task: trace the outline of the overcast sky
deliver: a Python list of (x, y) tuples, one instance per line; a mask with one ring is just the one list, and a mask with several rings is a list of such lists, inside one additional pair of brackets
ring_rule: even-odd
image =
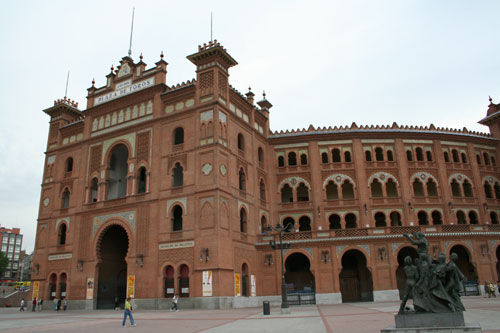
[(149, 69), (164, 51), (168, 64), (167, 84), (172, 85), (195, 77), (195, 68), (185, 57), (197, 51), (197, 45), (210, 41), (210, 11), (214, 13), (213, 34), (240, 64), (230, 70), (230, 83), (244, 94), (250, 85), (260, 100), (263, 89), (273, 106), (270, 118), (271, 129), (276, 130), (320, 126), (382, 124), (433, 125), (488, 132), (487, 128), (476, 122), (486, 115), (489, 94), (498, 104), (500, 100), (500, 19), (500, 1), (371, 1), (130, 1), (4, 1), (0, 13), (0, 62), (3, 66), (0, 84), (0, 198), (1, 226), (19, 227), (25, 236), (23, 249), (33, 251), (49, 117), (41, 111), (53, 105), (53, 100), (64, 97), (67, 72), (71, 71), (67, 96), (79, 102), (82, 110), (86, 107), (86, 93), (94, 77), (98, 86), (103, 86), (112, 64), (116, 67), (123, 56), (127, 55), (132, 7), (136, 7), (132, 52), (135, 61), (142, 52)]

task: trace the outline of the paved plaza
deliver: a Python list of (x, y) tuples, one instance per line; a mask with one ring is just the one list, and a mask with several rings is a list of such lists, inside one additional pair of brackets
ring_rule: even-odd
[[(263, 316), (261, 308), (254, 308), (219, 310), (181, 310), (177, 312), (154, 310), (138, 310), (133, 314), (138, 327), (130, 327), (128, 321), (126, 329), (121, 327), (123, 312), (110, 310), (57, 312), (52, 311), (32, 312), (20, 312), (15, 308), (0, 308), (0, 331), (17, 332), (115, 332), (119, 330), (132, 330), (138, 332), (300, 332), (312, 333), (317, 332), (378, 332), (383, 328), (394, 324), (394, 315), (398, 310), (399, 302), (393, 301), (379, 302), (353, 303), (333, 305), (293, 306), (289, 315), (281, 315), (279, 306), (271, 308), (271, 315)], [(479, 323), (485, 332), (500, 332), (500, 298), (486, 298), (477, 296), (462, 298), (466, 308), (465, 317), (466, 323)]]

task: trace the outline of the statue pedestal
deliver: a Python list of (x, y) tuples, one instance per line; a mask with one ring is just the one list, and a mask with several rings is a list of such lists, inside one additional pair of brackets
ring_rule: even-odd
[(421, 333), (426, 332), (439, 333), (443, 332), (456, 333), (466, 332), (471, 333), (482, 332), (480, 325), (466, 325), (464, 319), (462, 312), (452, 312), (448, 313), (416, 313), (396, 314), (395, 319), (396, 327), (388, 327), (382, 330), (381, 333)]

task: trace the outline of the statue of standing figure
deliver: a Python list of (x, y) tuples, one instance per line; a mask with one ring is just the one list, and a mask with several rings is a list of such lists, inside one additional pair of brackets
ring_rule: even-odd
[(440, 253), (436, 261), (433, 261), (429, 253), (429, 245), (427, 240), (422, 232), (410, 234), (403, 234), (412, 244), (417, 246), (418, 257), (413, 264), (410, 256), (405, 257), (405, 265), (404, 269), (407, 277), (405, 290), (399, 311), (400, 314), (405, 313), (405, 308), (408, 298), (413, 297), (414, 312), (432, 312), (436, 313), (447, 312), (465, 311), (464, 307), (459, 294), (463, 287), (462, 283), (464, 276), (455, 263), (458, 257), (455, 253), (450, 254), (450, 259), (447, 263), (445, 253)]

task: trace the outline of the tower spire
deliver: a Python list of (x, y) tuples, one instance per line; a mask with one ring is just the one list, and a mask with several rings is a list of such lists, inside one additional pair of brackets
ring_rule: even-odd
[(128, 56), (131, 57), (132, 51), (132, 43), (133, 29), (134, 17), (135, 11), (135, 7), (133, 7), (132, 20), (131, 25), (130, 40), (129, 45)]
[(70, 71), (68, 71), (66, 85), (65, 92), (64, 96), (67, 97), (67, 93), (68, 89), (69, 79)]
[(211, 43), (213, 40), (213, 14), (211, 11), (211, 25), (210, 29), (211, 27), (211, 33), (210, 39)]

